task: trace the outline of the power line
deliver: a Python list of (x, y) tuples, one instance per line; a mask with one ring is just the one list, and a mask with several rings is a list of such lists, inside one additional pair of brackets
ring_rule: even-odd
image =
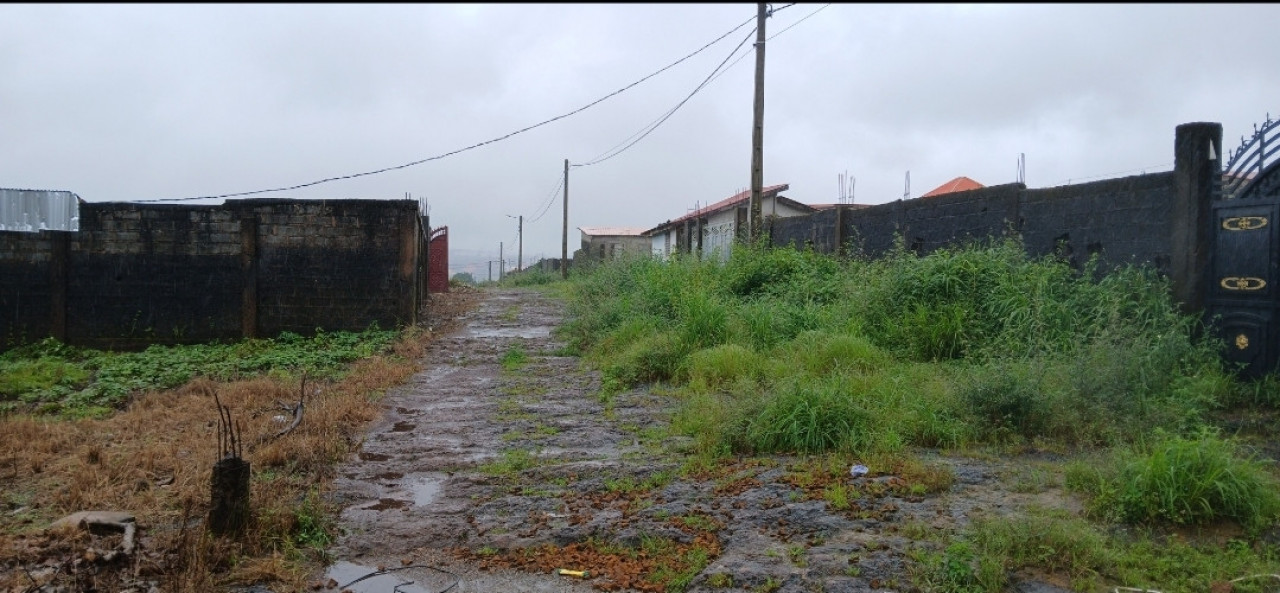
[[(771, 40), (818, 13), (832, 5), (829, 3), (819, 8), (785, 28), (779, 31), (766, 39), (766, 41)], [(783, 9), (781, 8), (774, 11), (775, 13)], [(784, 9), (795, 4), (792, 4), (784, 7)]]
[[(806, 20), (832, 4), (826, 4), (802, 18), (793, 23), (787, 27), (768, 37), (765, 42), (772, 40), (788, 30)], [(713, 81), (729, 71), (750, 54), (743, 54), (715, 77)], [(774, 11), (775, 13), (781, 10), (781, 8)], [(782, 7), (786, 8), (795, 4)]]
[[(571, 165), (576, 167), (593, 165), (612, 158), (637, 143), (669, 118), (695, 94), (708, 84), (715, 80), (751, 53), (743, 53), (727, 67), (723, 67), (723, 62), (713, 72), (709, 79), (705, 80), (691, 94), (669, 111), (658, 119), (644, 127), (639, 131), (586, 163)], [(830, 6), (832, 4), (826, 4), (769, 37), (766, 41), (771, 40)], [(796, 4), (792, 3), (772, 11), (771, 15)], [(629, 142), (626, 147), (614, 152), (620, 146)], [(744, 44), (739, 44), (738, 48), (731, 52), (730, 57)]]
[(1123, 171), (1119, 171), (1084, 177), (1080, 177), (1070, 178), (1059, 184), (1062, 185), (1070, 185), (1074, 182), (1085, 181), (1107, 177), (1114, 177), (1128, 173), (1141, 172), (1144, 174), (1150, 170), (1161, 169), (1173, 166), (1174, 162), (1169, 162), (1145, 167), (1141, 167)]
[(137, 202), (158, 202), (185, 201), (205, 199), (220, 199), (300, 189), (330, 182), (374, 175), (406, 168), (441, 159), (498, 142), (571, 116), (577, 114), (642, 83), (699, 54), (740, 29), (755, 18), (744, 21), (732, 29), (691, 53), (660, 69), (634, 82), (570, 112), (540, 122), (501, 136), (442, 154), (404, 164), (361, 173), (326, 178), (316, 181), (291, 186), (208, 196), (144, 200), (137, 200)]
[(642, 140), (673, 115), (690, 99), (704, 88), (736, 53), (742, 48), (755, 32), (754, 28), (712, 72), (686, 97), (659, 119), (632, 135), (633, 140), (621, 149), (617, 149), (617, 145), (585, 163), (574, 164), (573, 167), (580, 167), (594, 165), (608, 160), (624, 152)]
[(531, 224), (538, 220), (546, 214), (563, 186), (564, 180), (562, 176), (558, 176), (558, 183), (555, 189), (550, 193), (545, 205), (541, 207), (540, 212), (528, 222)]

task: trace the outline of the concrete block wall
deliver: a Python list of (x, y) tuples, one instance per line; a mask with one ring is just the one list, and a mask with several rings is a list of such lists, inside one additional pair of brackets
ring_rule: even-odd
[(119, 203), (82, 203), (79, 232), (0, 233), (0, 349), (52, 336), (77, 345), (105, 348), (137, 348), (156, 343), (190, 343), (250, 336), (273, 336), (285, 331), (307, 334), (320, 330), (362, 330), (375, 323), (384, 329), (416, 321), (419, 302), (420, 225), (415, 201), (332, 200), (308, 201), (269, 199), (232, 201), (220, 206)]

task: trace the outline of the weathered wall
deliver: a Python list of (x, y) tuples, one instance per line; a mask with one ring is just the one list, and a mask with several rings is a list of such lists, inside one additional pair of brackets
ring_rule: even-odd
[(318, 330), (362, 330), (374, 323), (385, 328), (415, 321), (419, 299), (419, 238), (417, 208), (415, 201), (331, 200), (327, 201), (243, 200), (216, 206), (115, 203), (82, 203), (79, 233), (0, 233), (0, 331), (6, 346), (51, 335), (77, 345), (110, 348), (140, 347), (151, 343), (187, 343), (247, 336), (272, 336), (284, 331), (307, 334)]
[(1211, 176), (1217, 165), (1200, 156), (1208, 142), (1220, 143), (1220, 125), (1197, 123), (1178, 126), (1175, 139), (1175, 171), (1050, 188), (1028, 189), (1023, 184), (1010, 184), (928, 198), (920, 198), (864, 207), (842, 206), (809, 215), (773, 221), (771, 232), (773, 245), (809, 246), (825, 254), (851, 250), (874, 258), (891, 250), (899, 236), (906, 247), (922, 254), (944, 247), (1014, 235), (1019, 236), (1030, 256), (1058, 255), (1078, 266), (1097, 253), (1105, 265), (1148, 264), (1171, 278), (1179, 301), (1196, 310), (1201, 302), (1203, 261), (1206, 250), (1203, 212), (1214, 196), (1211, 182), (1187, 183), (1193, 173), (1203, 179)]
[(81, 206), (81, 231), (69, 234), (71, 241), (67, 264), (66, 329), (64, 339), (70, 343), (106, 347), (124, 347), (152, 342), (184, 342), (239, 337), (241, 326), (240, 224), (235, 212), (212, 206), (140, 205), (109, 203), (86, 203)]
[(52, 276), (54, 243), (68, 233), (52, 231), (32, 232), (0, 231), (0, 349), (46, 337), (52, 333), (52, 316), (50, 306), (53, 295)]
[(892, 249), (899, 235), (905, 247), (922, 254), (943, 247), (1019, 234), (1028, 253), (1034, 256), (1057, 254), (1079, 265), (1095, 252), (1111, 264), (1148, 263), (1167, 273), (1171, 257), (1170, 224), (1175, 198), (1173, 173), (1161, 173), (1043, 189), (1028, 189), (1020, 184), (1010, 184), (934, 197), (905, 200), (861, 208), (837, 207), (807, 216), (774, 221), (772, 236), (774, 245), (810, 246), (823, 253), (835, 253), (839, 245), (871, 257), (878, 257)]

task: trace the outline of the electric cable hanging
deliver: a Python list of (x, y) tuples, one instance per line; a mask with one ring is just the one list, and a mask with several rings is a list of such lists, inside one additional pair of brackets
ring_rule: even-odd
[(1108, 177), (1114, 177), (1128, 173), (1141, 172), (1145, 175), (1145, 171), (1162, 170), (1167, 167), (1172, 167), (1175, 163), (1169, 162), (1145, 167), (1141, 167), (1127, 170), (1082, 177), (1069, 178), (1066, 180), (1058, 183), (1058, 185), (1070, 185), (1076, 182), (1086, 181)]
[(554, 203), (557, 196), (562, 188), (563, 188), (564, 180), (563, 176), (558, 176), (559, 179), (556, 188), (551, 192), (545, 205), (541, 207), (540, 212), (527, 223), (531, 224), (534, 223), (546, 214)]
[[(664, 115), (621, 142), (585, 163), (571, 164), (572, 167), (587, 166), (603, 162), (624, 151), (637, 143), (669, 118), (695, 94), (708, 84), (715, 80), (751, 53), (743, 53), (727, 67), (723, 67), (723, 61), (708, 79), (703, 81), (691, 94)], [(831, 5), (830, 3), (817, 9), (769, 37), (766, 41), (771, 40)], [(784, 9), (796, 5), (792, 3), (771, 11), (770, 16)], [(731, 57), (745, 44), (745, 40), (728, 56)], [(629, 142), (627, 146), (611, 154), (614, 150)]]
[(740, 29), (752, 21), (754, 17), (744, 21), (729, 31), (691, 53), (660, 69), (630, 84), (572, 111), (543, 121), (492, 139), (438, 155), (404, 164), (361, 173), (333, 177), (291, 186), (207, 196), (135, 200), (139, 203), (188, 201), (206, 199), (221, 199), (300, 189), (330, 182), (374, 175), (406, 168), (441, 159), (508, 139), (523, 133), (577, 114), (638, 85), (699, 54)]
[(642, 140), (655, 130), (668, 119), (694, 96), (704, 88), (736, 53), (742, 48), (755, 32), (755, 27), (748, 34), (718, 66), (687, 96), (674, 107), (656, 121), (646, 126), (627, 140), (635, 139), (618, 150), (617, 145), (585, 163), (570, 164), (573, 167), (582, 167), (597, 164), (608, 160), (624, 152)]
[[(781, 30), (766, 38), (766, 42), (771, 41), (775, 38), (821, 11), (832, 4), (826, 4)], [(746, 57), (751, 54), (743, 54), (727, 67), (718, 74), (711, 80), (713, 81), (726, 73), (734, 67)], [(781, 8), (774, 11), (775, 13), (781, 10)], [(793, 5), (783, 6), (785, 8)]]

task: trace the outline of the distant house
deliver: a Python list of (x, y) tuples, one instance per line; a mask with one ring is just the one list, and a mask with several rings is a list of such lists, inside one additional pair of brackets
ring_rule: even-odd
[(647, 254), (649, 247), (649, 239), (643, 235), (646, 229), (640, 228), (616, 227), (579, 227), (581, 234), (581, 249), (580, 253), (589, 259), (603, 260), (618, 257), (624, 254)]
[[(715, 253), (722, 259), (727, 259), (736, 238), (745, 236), (749, 214), (750, 191), (744, 191), (683, 216), (665, 222), (643, 233), (649, 239), (651, 254), (664, 259), (677, 252), (710, 254)], [(763, 217), (787, 217), (808, 214), (816, 211), (813, 207), (779, 195), (790, 188), (788, 184), (763, 187), (761, 203)]]
[(928, 192), (920, 196), (922, 198), (929, 198), (947, 194), (984, 188), (985, 186), (965, 176), (961, 176), (951, 180)]

